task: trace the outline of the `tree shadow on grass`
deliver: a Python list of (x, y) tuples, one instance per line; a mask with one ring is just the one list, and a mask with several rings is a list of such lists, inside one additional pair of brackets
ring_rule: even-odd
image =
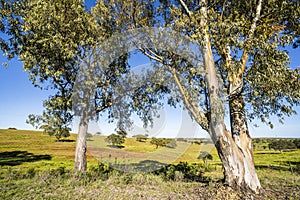
[(164, 163), (154, 160), (144, 160), (137, 163), (121, 164), (115, 164), (109, 165), (113, 168), (119, 171), (127, 172), (132, 173), (144, 173), (144, 172), (158, 175), (162, 175), (165, 178), (171, 180), (175, 180), (179, 178), (183, 181), (189, 181), (207, 183), (211, 180), (210, 178), (203, 175), (204, 169), (203, 167), (197, 164), (189, 164), (186, 162), (182, 162), (175, 164), (170, 164)]
[(277, 152), (255, 152), (255, 154), (259, 154), (263, 155), (268, 154), (283, 154), (279, 151)]
[(32, 153), (30, 153), (26, 151), (11, 151), (9, 152), (0, 152), (0, 166), (5, 166), (5, 165), (9, 166), (13, 166), (20, 165), (23, 163), (28, 162), (34, 162), (42, 160), (51, 160), (52, 157), (49, 155), (36, 155)]
[(129, 163), (115, 164), (111, 166), (115, 168), (115, 169), (126, 172), (152, 172), (160, 169), (168, 165), (169, 164), (159, 162), (154, 160), (144, 160), (137, 163)]
[(281, 166), (267, 165), (255, 165), (256, 169), (268, 169), (280, 171), (290, 171), (290, 168), (287, 166)]
[(296, 161), (276, 161), (278, 162), (285, 163), (287, 165), (300, 165), (300, 162)]
[(62, 139), (60, 140), (56, 141), (58, 142), (75, 142), (75, 140), (69, 139)]
[(121, 145), (107, 145), (108, 147), (116, 149), (122, 149), (126, 147), (122, 145)]

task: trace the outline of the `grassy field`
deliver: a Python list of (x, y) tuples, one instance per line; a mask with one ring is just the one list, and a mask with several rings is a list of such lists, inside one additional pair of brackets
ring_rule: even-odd
[[(131, 199), (233, 199), (244, 198), (219, 183), (222, 176), (222, 170), (221, 163), (212, 144), (194, 144), (178, 141), (176, 148), (156, 148), (148, 142), (138, 142), (133, 138), (127, 138), (123, 148), (118, 149), (110, 147), (104, 142), (105, 136), (93, 136), (88, 143), (88, 174), (74, 176), (72, 172), (76, 141), (76, 135), (72, 135), (63, 142), (56, 142), (54, 137), (50, 137), (44, 133), (36, 131), (8, 130), (0, 130), (0, 199)], [(262, 149), (254, 152), (256, 166), (262, 185), (265, 190), (264, 194), (256, 197), (263, 199), (299, 199), (300, 183), (300, 151), (298, 150), (280, 153), (276, 151)], [(185, 180), (183, 174), (175, 172), (175, 178), (169, 180), (164, 176), (156, 175), (149, 172), (145, 166), (154, 165), (158, 169), (162, 166), (172, 163), (175, 165), (181, 162), (186, 162), (190, 165), (200, 166), (202, 175), (206, 181), (197, 181)], [(208, 151), (213, 156), (213, 160), (209, 161), (209, 165), (206, 169), (202, 160), (197, 159), (200, 151)], [(114, 166), (117, 170), (111, 171), (104, 176), (96, 172), (100, 162), (108, 166)], [(141, 171), (133, 174), (132, 171)], [(131, 173), (123, 173), (127, 170)]]

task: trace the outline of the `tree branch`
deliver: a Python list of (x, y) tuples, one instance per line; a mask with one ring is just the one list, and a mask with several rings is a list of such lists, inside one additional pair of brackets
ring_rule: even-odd
[(106, 109), (106, 108), (110, 108), (108, 107), (112, 106), (112, 102), (111, 101), (105, 104), (100, 107), (97, 108), (92, 112), (91, 116), (95, 116), (94, 115), (99, 113)]
[(194, 100), (189, 94), (186, 90), (186, 89), (181, 83), (178, 77), (176, 72), (170, 65), (166, 65), (168, 69), (173, 76), (176, 83), (182, 96), (183, 96), (184, 103), (188, 109), (191, 113), (194, 118), (198, 123), (204, 130), (208, 131), (208, 120), (204, 113), (201, 110), (198, 105)]
[(192, 13), (188, 8), (184, 1), (183, 0), (179, 0), (179, 2), (186, 12), (189, 18), (191, 18), (192, 17)]
[(244, 72), (245, 68), (248, 58), (249, 52), (247, 48), (248, 48), (247, 46), (251, 43), (254, 35), (255, 30), (257, 26), (257, 22), (259, 19), (261, 14), (262, 2), (264, 0), (259, 0), (256, 10), (256, 14), (255, 18), (254, 18), (250, 29), (249, 32), (248, 38), (246, 42), (246, 48), (243, 53), (241, 60), (241, 64), (242, 64), (241, 68), (238, 73), (238, 76), (241, 76)]
[(189, 94), (186, 89), (181, 83), (176, 72), (174, 68), (172, 68), (170, 64), (166, 63), (164, 59), (155, 52), (153, 50), (146, 48), (139, 48), (139, 50), (151, 59), (152, 59), (161, 63), (165, 66), (167, 67), (168, 71), (172, 74), (182, 96), (183, 96), (183, 100), (185, 105), (191, 113), (193, 117), (204, 130), (208, 131), (208, 120), (204, 113), (199, 107), (197, 103), (195, 101)]

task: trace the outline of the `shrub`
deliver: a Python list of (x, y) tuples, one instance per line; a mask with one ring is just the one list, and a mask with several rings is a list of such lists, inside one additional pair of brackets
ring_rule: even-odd
[(166, 180), (177, 180), (196, 181), (202, 182), (207, 180), (207, 178), (203, 177), (203, 168), (201, 165), (197, 164), (190, 164), (190, 165), (186, 162), (181, 162), (177, 164), (172, 164), (164, 167), (152, 173), (154, 173), (160, 175)]
[(193, 140), (193, 144), (201, 145), (202, 143), (202, 141), (196, 141), (198, 140), (194, 141)]
[(167, 145), (167, 141), (166, 140), (161, 138), (157, 138), (153, 137), (150, 142), (152, 144), (156, 146), (156, 150), (159, 146), (163, 147)]
[(184, 179), (184, 173), (180, 171), (175, 171), (174, 177), (174, 181), (183, 181)]
[(119, 135), (115, 134), (112, 134), (108, 136), (105, 140), (105, 142), (109, 143), (110, 144), (114, 147), (115, 147), (119, 146), (125, 142), (125, 138)]
[(9, 167), (6, 172), (5, 177), (7, 180), (16, 180), (24, 177), (21, 175), (23, 174), (19, 173), (21, 172)]
[(148, 140), (148, 135), (147, 134), (143, 135), (145, 134), (139, 134), (134, 136), (132, 136), (136, 138), (136, 141), (141, 142), (146, 142), (147, 138)]
[(35, 168), (29, 168), (26, 173), (25, 176), (27, 178), (33, 178), (35, 176), (36, 172)]
[(88, 132), (86, 136), (87, 140), (88, 141), (92, 141), (93, 134), (89, 133)]
[(213, 156), (207, 152), (205, 151), (201, 151), (199, 157), (198, 155), (198, 159), (202, 159), (205, 165), (205, 168), (208, 169), (208, 160), (212, 160), (213, 158)]
[(99, 178), (102, 180), (107, 180), (111, 174), (115, 172), (116, 170), (109, 165), (104, 163), (99, 163), (99, 165), (97, 167), (93, 166), (89, 169), (89, 172), (92, 177)]
[(187, 139), (185, 138), (178, 138), (175, 140), (183, 142), (187, 142)]
[(300, 139), (294, 139), (293, 142), (298, 150), (299, 148), (300, 150)]

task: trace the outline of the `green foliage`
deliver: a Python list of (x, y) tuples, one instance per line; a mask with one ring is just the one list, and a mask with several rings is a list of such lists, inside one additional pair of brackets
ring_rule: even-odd
[(123, 130), (119, 130), (115, 133), (118, 133), (116, 134), (123, 138), (126, 138), (127, 134), (127, 132)]
[[(87, 55), (94, 46), (116, 32), (151, 25), (157, 22), (156, 26), (162, 25), (173, 28), (203, 46), (204, 30), (209, 34), (209, 44), (212, 48), (215, 63), (218, 68), (220, 77), (223, 81), (225, 94), (224, 99), (230, 101), (237, 93), (243, 101), (236, 107), (242, 107), (241, 112), (246, 114), (249, 119), (257, 118), (273, 127), (272, 123), (267, 120), (274, 114), (282, 121), (284, 116), (289, 116), (295, 113), (293, 106), (300, 105), (299, 80), (300, 75), (299, 70), (288, 69), (289, 59), (287, 53), (281, 50), (285, 46), (295, 44), (293, 39), (297, 39), (296, 46), (299, 39), (299, 5), (297, 1), (263, 1), (262, 12), (255, 16), (258, 1), (210, 1), (199, 7), (198, 2), (187, 2), (186, 8), (175, 1), (161, 1), (159, 8), (155, 13), (155, 5), (153, 1), (98, 1), (95, 8), (90, 12), (85, 10), (83, 1), (68, 0), (64, 1), (55, 0), (50, 2), (37, 0), (32, 1), (1, 1), (1, 16), (0, 29), (9, 36), (9, 42), (1, 41), (1, 49), (7, 54), (8, 58), (18, 55), (35, 86), (53, 89), (56, 94), (43, 103), (46, 109), (41, 116), (34, 117), (30, 116), (29, 123), (33, 124), (38, 123), (41, 128), (51, 135), (55, 135), (57, 139), (69, 133), (68, 123), (72, 120), (71, 104), (71, 95), (81, 60), (85, 60)], [(175, 58), (175, 70), (184, 79), (188, 80), (186, 85), (191, 85), (193, 90), (188, 89), (186, 94), (193, 98), (185, 98), (187, 103), (194, 99), (190, 108), (201, 107), (195, 111), (219, 115), (221, 108), (217, 112), (212, 112), (213, 107), (207, 105), (215, 99), (206, 99), (202, 102), (201, 96), (207, 97), (207, 82), (205, 82), (204, 74), (200, 75), (191, 66), (183, 64), (180, 60)], [(149, 106), (160, 101), (156, 96), (150, 101), (148, 97), (159, 92), (168, 93), (164, 88), (157, 88), (150, 84), (142, 88), (129, 103), (133, 106), (122, 106), (122, 110), (118, 113), (108, 110), (110, 121), (116, 118), (120, 119), (119, 127), (125, 128), (132, 123), (127, 118), (132, 111), (137, 111), (141, 115), (144, 122), (151, 121), (153, 107)], [(127, 69), (127, 55), (109, 67), (108, 71), (99, 82), (95, 99), (96, 108), (95, 112), (98, 113), (111, 106), (115, 83)], [(157, 147), (170, 145), (174, 148), (174, 143), (162, 139), (152, 138), (151, 143)], [(201, 6), (206, 6), (208, 14), (207, 24), (201, 25), (203, 15)], [(184, 98), (170, 98), (169, 103), (174, 106)], [(168, 60), (172, 60), (169, 53), (159, 52)], [(196, 122), (200, 123), (209, 119), (207, 115)], [(244, 99), (248, 105), (245, 113), (244, 111)], [(123, 134), (116, 135), (124, 140)], [(120, 116), (122, 113), (126, 113), (124, 117)], [(115, 142), (110, 141), (114, 146)]]
[(192, 141), (192, 145), (193, 144), (201, 145), (202, 143), (202, 141), (200, 140), (196, 140)]
[(162, 168), (163, 169), (158, 170), (153, 173), (161, 175), (167, 180), (184, 181), (207, 181), (210, 179), (208, 178), (203, 176), (203, 168), (201, 165), (197, 164), (189, 164), (186, 162), (181, 162), (177, 164), (171, 164)]
[(269, 148), (272, 149), (281, 151), (284, 150), (292, 149), (296, 149), (297, 147), (293, 141), (291, 140), (276, 139), (274, 140), (273, 141), (269, 143)]
[(33, 116), (29, 116), (28, 122), (38, 128), (42, 128), (50, 135), (55, 135), (58, 139), (69, 135), (69, 126), (72, 119), (71, 106), (72, 106), (71, 97), (77, 71), (79, 66), (78, 62), (80, 58), (89, 47), (96, 42), (94, 38), (96, 32), (97, 32), (90, 13), (86, 12), (82, 1), (76, 1), (72, 0), (62, 1), (45, 2), (37, 0), (29, 1), (8, 1), (1, 5), (5, 7), (6, 20), (4, 24), (3, 32), (7, 33), (9, 39), (1, 47), (3, 51), (7, 53), (9, 58), (16, 55), (23, 62), (24, 68), (28, 73), (33, 84), (38, 87), (46, 89), (52, 89), (55, 95), (49, 97), (44, 103), (45, 110), (42, 115)]
[(209, 153), (205, 151), (200, 151), (200, 153), (198, 157), (198, 159), (202, 159), (205, 165), (206, 171), (208, 168), (208, 160), (213, 160), (213, 156)]
[(151, 138), (150, 144), (156, 145), (155, 146), (156, 150), (159, 146), (161, 147), (176, 148), (177, 146), (176, 140), (174, 139), (162, 138), (158, 138), (152, 137), (154, 138)]
[(87, 133), (86, 138), (87, 136), (87, 141), (91, 141), (93, 136), (93, 134), (89, 133)]
[[(23, 62), (24, 68), (28, 73), (33, 84), (38, 87), (45, 89), (52, 89), (55, 95), (49, 97), (44, 103), (45, 110), (42, 115), (33, 116), (29, 116), (29, 123), (38, 128), (45, 128), (44, 130), (51, 135), (56, 135), (58, 139), (63, 135), (67, 136), (70, 123), (73, 118), (71, 97), (72, 97), (73, 88), (81, 63), (94, 46), (111, 34), (107, 26), (106, 21), (102, 19), (96, 23), (97, 19), (108, 16), (104, 9), (105, 5), (98, 2), (92, 12), (85, 10), (84, 1), (76, 1), (72, 0), (47, 2), (36, 0), (31, 1), (14, 1), (4, 2), (0, 5), (6, 8), (0, 14), (7, 19), (3, 24), (3, 31), (8, 34), (8, 39), (6, 43), (1, 43), (2, 50), (13, 56), (17, 56)], [(119, 62), (111, 64), (111, 72), (107, 72), (107, 77), (103, 77), (103, 84), (99, 83), (100, 88), (96, 96), (99, 97), (95, 102), (99, 107), (106, 107), (111, 103), (109, 100), (111, 92), (110, 81), (116, 81), (116, 77), (119, 76), (126, 64)], [(117, 66), (113, 67), (113, 65), (122, 65), (122, 67)], [(119, 60), (124, 61), (125, 56)], [(102, 12), (97, 12), (98, 8)]]
[(297, 148), (298, 149), (300, 149), (300, 139), (294, 139), (293, 142)]
[(141, 142), (146, 142), (148, 138), (148, 135), (146, 134), (139, 134), (134, 136), (132, 136), (136, 138), (136, 141)]
[(62, 113), (64, 113), (64, 110), (57, 110), (57, 111), (54, 116), (52, 115), (50, 116), (45, 113), (47, 112), (44, 112), (44, 116), (43, 117), (38, 115), (29, 115), (27, 120), (26, 122), (34, 126), (39, 129), (43, 129), (45, 133), (49, 134), (51, 136), (55, 136), (58, 142), (63, 137), (69, 137), (71, 129), (68, 127), (69, 123), (69, 118), (66, 119)]
[(208, 160), (212, 160), (213, 158), (213, 156), (207, 152), (205, 151), (201, 151), (199, 157), (198, 155), (198, 159), (202, 159), (203, 161)]
[[(28, 160), (11, 167), (2, 164), (9, 160), (17, 162), (15, 155), (10, 158), (1, 154), (0, 179), (0, 186), (2, 189), (0, 193), (0, 199), (38, 199), (49, 198), (62, 199), (66, 198), (70, 199), (74, 198), (74, 194), (83, 199), (89, 198), (94, 199), (115, 199), (117, 194), (119, 199), (129, 198), (136, 199), (142, 198), (139, 196), (133, 196), (132, 190), (139, 191), (139, 195), (141, 194), (154, 198), (167, 199), (166, 193), (175, 195), (173, 199), (179, 199), (183, 197), (182, 194), (193, 199), (199, 199), (199, 191), (202, 187), (201, 194), (207, 194), (212, 191), (214, 187), (220, 187), (219, 185), (213, 186), (223, 178), (223, 173), (221, 163), (217, 159), (217, 153), (214, 148), (211, 153), (216, 160), (210, 166), (211, 172), (207, 173), (205, 167), (200, 161), (196, 159), (199, 154), (199, 146), (194, 144), (186, 151), (188, 156), (182, 159), (188, 161), (177, 166), (180, 163), (175, 163), (170, 165), (169, 172), (166, 172), (167, 166), (159, 172), (147, 173), (135, 173), (126, 175), (122, 172), (117, 172), (111, 163), (100, 163), (92, 157), (88, 157), (90, 165), (88, 171), (79, 175), (74, 175), (72, 168), (73, 164), (72, 160), (74, 156), (75, 142), (57, 144), (44, 133), (37, 131), (23, 131), (21, 130), (13, 131), (5, 129), (0, 131), (0, 139), (3, 143), (0, 147), (0, 152), (10, 152), (15, 150), (31, 152), (35, 155), (30, 154), (20, 157), (21, 160), (27, 157), (33, 158), (45, 152), (50, 155), (53, 159), (49, 160), (36, 160), (28, 162)], [(254, 151), (255, 162), (263, 187), (268, 189), (271, 195), (265, 199), (285, 199), (289, 190), (290, 193), (289, 197), (297, 199), (298, 190), (300, 182), (299, 168), (299, 150), (281, 153), (270, 150), (262, 150), (258, 151)], [(127, 140), (132, 140), (136, 146), (147, 146), (153, 149), (153, 146), (148, 143), (140, 143), (135, 141), (135, 139), (127, 138)], [(270, 143), (273, 139), (253, 139), (263, 142), (262, 144)], [(72, 134), (70, 139), (75, 139), (76, 135)], [(112, 196), (111, 192), (112, 190), (116, 191)], [(195, 196), (189, 196), (195, 191)], [(133, 163), (135, 158), (130, 158)], [(87, 191), (83, 195), (81, 191)], [(215, 198), (214, 192), (211, 198)], [(56, 188), (61, 188), (58, 190), (53, 190)], [(111, 195), (109, 197), (105, 196), (107, 194)], [(179, 191), (181, 196), (178, 195)]]
[(161, 138), (157, 138), (153, 137), (150, 142), (152, 144), (156, 146), (156, 150), (159, 146), (164, 147), (167, 145), (167, 141), (165, 139)]
[(161, 138), (157, 138), (153, 137), (150, 142), (150, 144), (152, 144), (156, 146), (156, 150), (159, 146), (163, 147), (174, 148), (178, 147), (177, 146), (176, 140), (172, 139)]
[(185, 138), (176, 138), (177, 141), (183, 142), (187, 142), (189, 141)]
[[(261, 12), (257, 17), (258, 21), (255, 22), (256, 12), (259, 1), (247, 1), (246, 0), (233, 2), (229, 1), (207, 1), (205, 5), (199, 6), (198, 2), (181, 1), (186, 3), (186, 8), (176, 1), (162, 1), (163, 9), (159, 10), (164, 17), (168, 25), (202, 45), (205, 30), (209, 31), (209, 40), (216, 66), (219, 70), (225, 92), (228, 99), (235, 98), (235, 94), (240, 94), (244, 97), (246, 113), (249, 120), (257, 118), (271, 127), (274, 125), (269, 120), (272, 115), (277, 116), (281, 123), (285, 116), (289, 116), (295, 113), (294, 106), (300, 105), (299, 82), (300, 74), (298, 69), (290, 69), (288, 52), (281, 49), (294, 44), (295, 48), (299, 42), (299, 21), (300, 11), (299, 2), (290, 0), (278, 1), (263, 1)], [(202, 6), (207, 8), (208, 12), (208, 16), (207, 23), (203, 25), (199, 23), (202, 17)], [(201, 88), (199, 84), (194, 87)], [(190, 13), (188, 17), (187, 8)]]
[(96, 136), (97, 134), (99, 136), (103, 134), (100, 132), (96, 132)]
[(109, 165), (101, 162), (96, 166), (92, 166), (89, 170), (89, 174), (96, 179), (99, 178), (102, 180), (107, 180), (111, 174), (116, 170)]
[(125, 138), (121, 135), (116, 134), (112, 134), (108, 136), (105, 140), (105, 142), (109, 143), (110, 144), (114, 147), (120, 146), (125, 142)]

